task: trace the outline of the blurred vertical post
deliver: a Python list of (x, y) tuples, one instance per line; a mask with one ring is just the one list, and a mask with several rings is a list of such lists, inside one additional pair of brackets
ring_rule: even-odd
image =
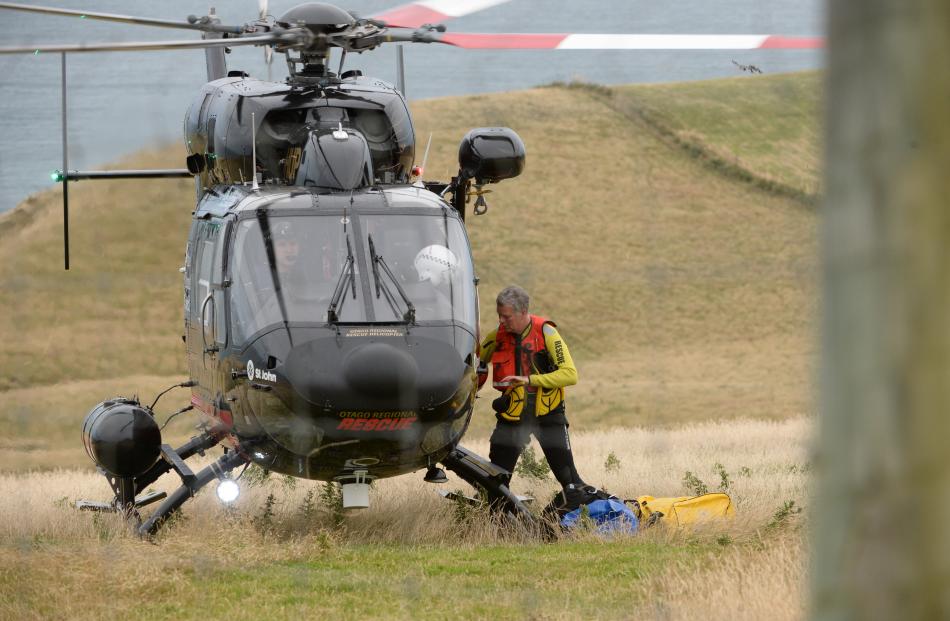
[(950, 2), (946, 0), (830, 0), (827, 136), (827, 181), (822, 234), (824, 311), (817, 496), (813, 506), (812, 616), (816, 619), (950, 619), (950, 157)]

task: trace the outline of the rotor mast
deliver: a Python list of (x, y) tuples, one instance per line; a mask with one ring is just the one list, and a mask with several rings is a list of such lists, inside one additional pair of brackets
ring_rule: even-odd
[[(222, 47), (205, 47), (207, 76), (209, 81), (216, 80), (227, 76), (227, 71), (226, 48)], [(220, 24), (220, 19), (217, 17), (215, 7), (210, 7), (207, 17), (201, 19), (201, 21), (207, 24), (214, 25)], [(202, 32), (202, 40), (219, 39), (223, 38), (224, 34), (218, 31), (206, 30)]]

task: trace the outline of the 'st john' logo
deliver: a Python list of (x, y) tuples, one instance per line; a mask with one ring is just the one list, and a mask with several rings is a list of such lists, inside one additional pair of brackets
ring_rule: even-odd
[(247, 375), (248, 379), (254, 379), (254, 364), (252, 360), (248, 360), (246, 368)]

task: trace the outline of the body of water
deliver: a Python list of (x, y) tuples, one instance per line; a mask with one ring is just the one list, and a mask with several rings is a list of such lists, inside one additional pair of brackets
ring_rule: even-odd
[[(559, 81), (581, 80), (606, 84), (684, 81), (743, 75), (735, 63), (758, 66), (767, 74), (821, 68), (824, 54), (819, 50), (688, 51), (499, 50), (487, 51), (460, 50), (446, 45), (406, 45), (406, 91), (410, 99), (517, 90)], [(70, 169), (91, 169), (147, 146), (181, 140), (183, 117), (192, 97), (206, 79), (203, 51), (68, 54), (67, 60)], [(451, 32), (486, 32), (770, 34), (817, 36), (823, 35), (823, 3), (818, 0), (683, 0), (669, 3), (644, 0), (599, 0), (595, 2), (537, 0), (515, 0), (446, 23)], [(62, 165), (60, 54), (0, 56), (0, 212), (13, 208), (29, 194), (53, 184), (48, 174)], [(111, 41), (184, 40), (200, 38), (193, 32), (0, 10), (5, 24), (2, 45)], [(45, 0), (41, 4), (73, 9), (183, 20), (190, 14), (204, 14), (209, 6), (194, 1), (172, 0), (157, 3), (140, 0), (63, 1)], [(346, 66), (395, 83), (395, 45), (347, 58)], [(268, 77), (261, 48), (235, 48), (228, 58), (230, 69), (241, 69), (260, 79)], [(233, 0), (216, 10), (224, 23), (243, 23), (257, 17), (257, 4), (251, 0)], [(339, 6), (367, 16), (400, 3), (376, 0), (356, 0)], [(270, 12), (278, 16), (301, 0), (271, 0)], [(272, 79), (283, 80), (287, 74), (282, 55), (275, 54)], [(167, 162), (168, 167), (183, 167), (183, 162)]]

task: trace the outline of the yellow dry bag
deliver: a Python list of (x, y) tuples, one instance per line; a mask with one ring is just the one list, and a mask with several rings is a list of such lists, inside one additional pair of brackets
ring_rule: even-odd
[(728, 495), (724, 493), (709, 493), (698, 496), (690, 497), (675, 497), (657, 498), (646, 495), (637, 497), (636, 502), (639, 512), (638, 516), (643, 525), (650, 525), (660, 521), (677, 526), (693, 524), (731, 518), (735, 513), (734, 507)]

